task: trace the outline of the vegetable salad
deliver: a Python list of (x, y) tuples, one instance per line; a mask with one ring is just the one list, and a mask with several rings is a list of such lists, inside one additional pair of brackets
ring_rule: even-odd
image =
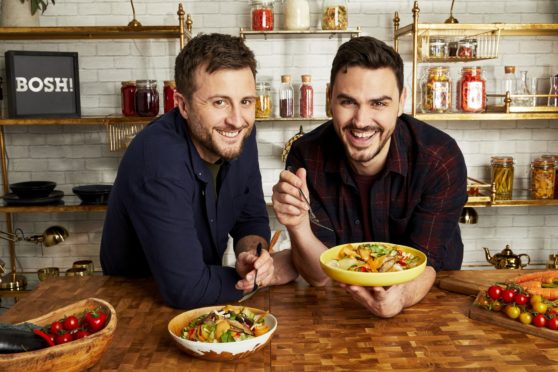
[(337, 259), (331, 260), (328, 264), (329, 266), (336, 267), (346, 270), (360, 272), (390, 272), (406, 270), (418, 266), (420, 262), (420, 258), (413, 255), (398, 248), (376, 243), (365, 243), (356, 245), (348, 244), (339, 251)]

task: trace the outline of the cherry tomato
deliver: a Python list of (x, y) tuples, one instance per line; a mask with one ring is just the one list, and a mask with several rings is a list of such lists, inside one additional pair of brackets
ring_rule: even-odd
[(544, 302), (537, 302), (534, 304), (532, 304), (533, 311), (538, 312), (536, 313), (544, 314), (546, 311), (548, 307)]
[(55, 321), (51, 324), (49, 332), (52, 334), (57, 335), (61, 330), (62, 332), (63, 328), (62, 323), (58, 321)]
[(503, 288), (498, 285), (493, 285), (488, 288), (487, 292), (490, 298), (494, 300), (498, 299), (501, 297), (503, 290)]
[(90, 311), (85, 314), (84, 319), (85, 324), (87, 324), (88, 329), (93, 333), (94, 333), (102, 329), (105, 325), (107, 319), (107, 315), (104, 312), (100, 311)]
[(533, 305), (538, 302), (542, 302), (542, 297), (539, 295), (533, 295), (535, 296), (531, 296), (530, 300), (530, 304)]
[(62, 323), (63, 329), (67, 331), (71, 331), (77, 329), (79, 326), (79, 321), (77, 317), (73, 315), (65, 318), (64, 319)]
[(90, 335), (91, 334), (89, 331), (82, 329), (81, 329), (77, 331), (73, 334), (73, 339), (76, 340)]
[(63, 344), (72, 341), (73, 339), (72, 335), (69, 333), (61, 333), (63, 334), (58, 334), (55, 339), (55, 343), (58, 345), (59, 344)]
[(558, 318), (556, 317), (554, 317), (548, 320), (546, 325), (549, 329), (556, 330), (558, 329)]
[(524, 324), (531, 324), (533, 318), (531, 314), (528, 312), (522, 312), (519, 317), (519, 321)]
[(521, 312), (520, 308), (514, 305), (509, 304), (509, 305), (506, 306), (505, 311), (506, 314), (509, 318), (514, 319), (518, 318), (519, 317)]
[(540, 327), (544, 327), (546, 323), (546, 319), (544, 315), (540, 314), (538, 314), (533, 318), (532, 322), (535, 326)]
[(499, 312), (502, 308), (503, 305), (502, 305), (501, 301), (495, 300), (497, 301), (492, 302), (491, 307), (493, 312)]
[(518, 305), (523, 305), (527, 304), (528, 300), (529, 300), (528, 296), (522, 293), (516, 293), (514, 297), (514, 302)]
[(514, 290), (510, 289), (507, 289), (502, 292), (502, 298), (505, 303), (510, 303), (514, 300), (515, 294)]

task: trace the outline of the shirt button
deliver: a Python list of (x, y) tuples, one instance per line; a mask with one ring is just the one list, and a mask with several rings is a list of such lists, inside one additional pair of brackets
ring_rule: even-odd
[(201, 192), (202, 196), (205, 196), (205, 192), (203, 189)]
[(360, 220), (358, 219), (357, 219), (354, 221), (355, 225), (359, 225), (360, 224)]
[(210, 222), (213, 223), (215, 221), (212, 219), (210, 219)]

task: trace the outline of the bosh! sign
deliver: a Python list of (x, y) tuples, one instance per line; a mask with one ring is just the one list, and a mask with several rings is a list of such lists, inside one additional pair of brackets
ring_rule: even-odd
[(31, 117), (79, 117), (81, 113), (80, 106), (79, 85), (78, 54), (71, 52), (40, 52), (18, 51), (6, 51), (5, 55), (7, 82), (8, 113), (10, 117), (18, 118)]

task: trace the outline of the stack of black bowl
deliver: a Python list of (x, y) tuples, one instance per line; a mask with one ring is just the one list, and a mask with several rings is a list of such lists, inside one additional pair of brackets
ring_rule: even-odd
[(100, 185), (85, 185), (73, 187), (72, 191), (79, 197), (83, 204), (107, 204), (112, 185)]
[(12, 192), (4, 195), (4, 200), (7, 204), (20, 205), (47, 204), (58, 202), (61, 200), (64, 195), (62, 191), (58, 190), (54, 190), (57, 184), (51, 181), (27, 181), (10, 184), (9, 186)]

